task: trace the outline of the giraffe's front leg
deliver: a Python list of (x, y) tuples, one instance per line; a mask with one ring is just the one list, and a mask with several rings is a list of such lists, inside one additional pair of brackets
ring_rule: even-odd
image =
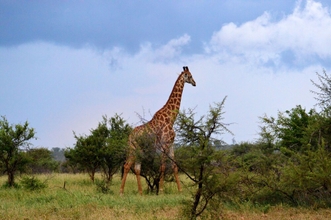
[(173, 163), (173, 167), (174, 175), (177, 185), (178, 191), (181, 192), (181, 188), (180, 181), (178, 174), (178, 167), (174, 161)]

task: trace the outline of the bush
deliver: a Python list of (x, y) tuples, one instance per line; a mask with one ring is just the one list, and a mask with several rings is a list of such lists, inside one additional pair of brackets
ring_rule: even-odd
[(97, 191), (104, 194), (113, 194), (113, 192), (114, 191), (110, 190), (110, 183), (104, 179), (103, 180), (95, 179), (95, 182), (94, 182), (97, 188)]
[(40, 190), (46, 188), (47, 188), (47, 186), (46, 182), (43, 182), (36, 178), (37, 177), (31, 176), (33, 177), (27, 176), (24, 177), (23, 176), (20, 182), (23, 187), (24, 188), (31, 191)]

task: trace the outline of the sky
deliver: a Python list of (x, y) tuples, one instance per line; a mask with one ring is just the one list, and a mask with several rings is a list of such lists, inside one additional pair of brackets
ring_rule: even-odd
[(35, 129), (37, 140), (31, 141), (35, 147), (60, 148), (73, 147), (75, 142), (73, 132), (79, 135), (89, 134), (90, 129), (96, 128), (103, 115), (111, 117), (119, 113), (132, 127), (140, 124), (139, 114), (149, 121), (155, 112), (164, 105), (183, 66), (188, 66), (198, 86), (185, 85), (180, 110), (194, 108), (198, 116), (207, 114), (211, 106), (227, 97), (224, 107), (223, 123), (231, 123), (228, 127), (234, 135), (225, 134), (220, 137), (228, 143), (248, 141), (257, 141), (260, 123), (259, 117), (266, 115), (273, 116), (300, 105), (307, 109), (315, 108), (316, 101), (311, 90), (316, 90), (310, 80), (317, 80), (316, 72), (331, 72), (331, 2), (327, 0), (278, 0), (225, 0), (221, 1), (207, 0), (129, 1), (90, 1), (76, 0), (46, 1), (34, 0), (28, 1), (0, 0), (0, 114), (13, 124), (28, 122)]

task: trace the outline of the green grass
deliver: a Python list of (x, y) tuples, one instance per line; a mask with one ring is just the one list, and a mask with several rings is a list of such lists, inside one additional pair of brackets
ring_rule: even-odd
[[(96, 185), (92, 183), (87, 175), (81, 174), (54, 174), (52, 175), (40, 175), (35, 177), (42, 182), (46, 180), (48, 187), (44, 189), (33, 191), (22, 188), (0, 188), (0, 219), (18, 219), (22, 220), (37, 219), (94, 219), (141, 219), (145, 220), (160, 219), (181, 219), (180, 215), (183, 201), (192, 198), (189, 191), (184, 185), (182, 193), (177, 192), (176, 184), (172, 183), (166, 183), (164, 193), (159, 195), (145, 193), (142, 197), (137, 192), (137, 187), (135, 178), (131, 173), (128, 177), (124, 196), (119, 196), (120, 181), (120, 177), (116, 175), (110, 188), (110, 193), (104, 194), (98, 191)], [(280, 206), (272, 207), (262, 207), (254, 206), (248, 204), (240, 204), (240, 208), (223, 205), (223, 209), (219, 216), (228, 219), (328, 219), (331, 214), (331, 209), (318, 209), (320, 210), (292, 208)], [(4, 185), (7, 176), (2, 176), (0, 179), (0, 186)], [(188, 181), (182, 176), (183, 182)], [(63, 189), (64, 182), (66, 182), (65, 189)], [(19, 177), (16, 182), (19, 183)], [(102, 179), (99, 175), (97, 178)]]
[[(138, 219), (154, 219), (150, 217), (157, 215), (154, 213), (162, 213), (163, 219), (177, 219), (173, 212), (168, 213), (169, 209), (175, 210), (176, 215), (183, 199), (190, 195), (183, 193), (178, 193), (173, 183), (167, 183), (165, 187), (165, 193), (159, 196), (151, 194), (141, 196), (137, 194), (137, 188), (135, 179), (133, 175), (129, 175), (126, 186), (124, 196), (119, 195), (120, 180), (118, 176), (114, 178), (110, 193), (104, 194), (97, 191), (97, 187), (90, 181), (87, 175), (79, 174), (75, 175), (71, 174), (55, 174), (50, 177), (45, 175), (37, 176), (37, 178), (43, 181), (48, 178), (47, 182), (48, 186), (46, 189), (31, 191), (20, 188), (5, 189), (5, 188), (0, 189), (0, 219), (89, 219), (93, 217), (95, 219), (109, 219), (110, 214), (113, 219), (129, 219), (133, 218)], [(6, 177), (0, 177), (0, 186), (6, 181)], [(66, 182), (65, 189), (63, 189), (64, 182)]]

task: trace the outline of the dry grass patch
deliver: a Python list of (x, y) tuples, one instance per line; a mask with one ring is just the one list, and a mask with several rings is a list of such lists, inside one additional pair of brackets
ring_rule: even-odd
[(224, 219), (235, 220), (329, 220), (331, 215), (331, 209), (323, 209), (315, 210), (299, 208), (291, 208), (280, 206), (275, 206), (277, 207), (272, 207), (268, 213), (265, 213), (254, 210), (250, 211), (240, 211), (224, 210), (223, 217)]

